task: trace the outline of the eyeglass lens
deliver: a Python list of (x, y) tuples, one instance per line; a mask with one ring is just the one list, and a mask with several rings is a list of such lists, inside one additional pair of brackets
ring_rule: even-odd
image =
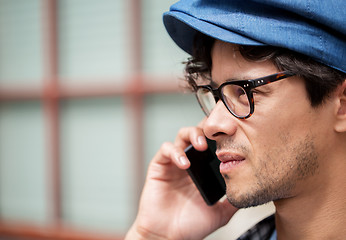
[[(229, 84), (231, 85), (226, 85), (222, 87), (222, 97), (228, 109), (235, 115), (239, 117), (245, 117), (249, 115), (251, 110), (250, 109), (250, 105), (246, 91), (242, 87), (235, 85)], [(211, 89), (205, 88), (200, 88), (197, 92), (197, 98), (203, 110), (208, 117), (215, 106), (216, 102), (214, 96)]]
[(202, 108), (202, 109), (207, 116), (209, 116), (212, 110), (215, 106), (216, 105), (216, 101), (211, 90), (207, 88), (199, 88), (196, 93), (197, 97), (198, 100)]

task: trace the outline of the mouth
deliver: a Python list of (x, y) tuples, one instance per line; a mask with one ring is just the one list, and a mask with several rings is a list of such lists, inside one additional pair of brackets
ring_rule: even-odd
[(220, 165), (220, 173), (223, 174), (230, 173), (230, 171), (233, 171), (243, 165), (245, 161), (245, 157), (242, 156), (242, 155), (234, 153), (221, 151), (217, 151), (217, 153), (216, 153), (218, 158), (221, 162)]

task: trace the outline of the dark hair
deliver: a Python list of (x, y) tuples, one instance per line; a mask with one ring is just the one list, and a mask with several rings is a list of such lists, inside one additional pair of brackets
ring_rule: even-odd
[[(240, 45), (239, 50), (244, 58), (251, 61), (259, 61), (270, 60), (281, 71), (290, 71), (305, 80), (306, 90), (312, 106), (319, 106), (328, 97), (331, 92), (346, 79), (346, 74), (316, 61), (307, 56), (287, 49), (270, 46), (250, 46)], [(211, 69), (212, 65), (211, 52), (215, 39), (202, 34), (197, 34), (195, 38), (193, 56), (185, 63), (185, 78), (190, 86), (193, 88), (196, 84), (197, 78), (209, 79), (211, 76)]]

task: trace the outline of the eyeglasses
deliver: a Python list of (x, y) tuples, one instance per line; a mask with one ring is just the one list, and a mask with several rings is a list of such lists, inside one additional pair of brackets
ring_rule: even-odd
[(249, 80), (243, 80), (226, 82), (222, 84), (216, 89), (212, 88), (212, 86), (208, 85), (195, 86), (194, 88), (197, 99), (202, 109), (207, 116), (209, 116), (218, 101), (221, 99), (224, 104), (231, 114), (236, 117), (240, 119), (244, 119), (248, 118), (253, 114), (254, 110), (254, 106), (253, 89), (257, 87), (261, 86), (283, 79), (287, 78), (294, 75), (294, 74), (288, 71), (285, 71), (267, 76), (260, 78)]

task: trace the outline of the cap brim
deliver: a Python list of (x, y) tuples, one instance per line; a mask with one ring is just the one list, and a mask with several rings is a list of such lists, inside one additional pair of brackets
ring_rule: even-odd
[(223, 41), (241, 45), (252, 45), (256, 46), (267, 45), (242, 35), (241, 34), (215, 25), (206, 21), (198, 19), (187, 14), (182, 12), (173, 11), (163, 13), (163, 21), (167, 31), (176, 44), (182, 49), (191, 55), (193, 46), (194, 38), (197, 32), (200, 32), (213, 38)]

